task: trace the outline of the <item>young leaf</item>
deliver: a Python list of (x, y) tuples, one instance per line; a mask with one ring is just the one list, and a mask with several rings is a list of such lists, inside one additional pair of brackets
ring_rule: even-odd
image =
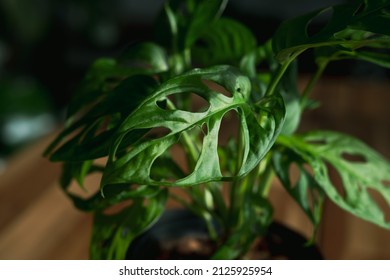
[[(225, 114), (232, 110), (237, 111), (240, 119), (243, 141), (243, 157), (241, 166), (236, 176), (243, 176), (255, 167), (266, 153), (270, 149), (281, 129), (285, 114), (283, 101), (280, 95), (264, 98), (254, 105), (254, 112), (247, 101), (250, 90), (250, 84), (247, 77), (239, 73), (236, 69), (229, 66), (216, 66), (208, 69), (197, 69), (175, 77), (161, 85), (154, 93), (131, 114), (124, 121), (118, 130), (117, 134), (102, 181), (102, 187), (108, 184), (134, 183), (150, 185), (167, 185), (188, 186), (216, 180), (229, 179), (223, 177), (220, 169), (218, 153), (218, 137), (221, 121)], [(150, 176), (150, 170), (153, 162), (174, 144), (178, 142), (185, 133), (196, 127), (202, 127), (203, 125), (207, 127), (200, 152), (193, 170), (184, 178), (179, 178), (175, 181), (155, 181)], [(172, 95), (186, 94), (192, 92), (204, 98), (211, 105), (205, 112), (192, 112), (176, 109), (164, 109), (158, 106), (158, 102)], [(117, 153), (117, 149), (127, 134), (140, 129), (160, 128), (162, 126), (170, 132), (162, 137), (137, 143), (129, 147), (129, 151), (121, 157)], [(233, 97), (229, 97), (206, 85), (204, 81), (211, 81), (218, 84), (231, 93)]]
[[(386, 228), (390, 228), (390, 221), (386, 221), (384, 213), (370, 191), (374, 191), (382, 196), (387, 204), (390, 205), (390, 189), (386, 185), (390, 180), (390, 163), (362, 142), (352, 137), (340, 133), (325, 131), (309, 132), (299, 137), (280, 137), (278, 143), (283, 145), (297, 153), (302, 159), (310, 165), (314, 173), (314, 179), (328, 197), (336, 204), (342, 208), (361, 218)], [(327, 166), (327, 164), (332, 166), (340, 175), (343, 185), (343, 189), (344, 195), (338, 192), (336, 187), (333, 182)]]
[[(304, 167), (305, 160), (303, 159), (297, 154), (291, 151), (285, 149), (280, 151), (276, 149), (273, 153), (273, 163), (274, 169), (283, 186), (287, 191), (296, 201), (311, 221), (314, 227), (314, 233), (319, 225), (321, 219), (323, 202), (324, 202), (324, 193), (320, 187), (314, 179), (312, 174)], [(295, 164), (299, 170), (298, 179), (294, 185), (290, 176), (290, 167)]]

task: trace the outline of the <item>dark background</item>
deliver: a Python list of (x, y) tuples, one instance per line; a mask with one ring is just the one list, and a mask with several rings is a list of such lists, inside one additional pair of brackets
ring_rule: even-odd
[[(29, 139), (50, 131), (63, 116), (63, 112), (76, 86), (83, 76), (88, 66), (95, 59), (102, 56), (115, 56), (129, 44), (146, 39), (151, 39), (154, 19), (162, 8), (163, 0), (30, 0), (0, 0), (0, 157), (9, 154)], [(325, 6), (346, 2), (341, 0), (276, 0), (270, 1), (248, 0), (230, 0), (225, 15), (238, 19), (250, 27), (260, 42), (267, 41), (282, 20)], [(333, 65), (327, 69), (326, 75), (356, 75), (368, 78), (381, 78), (385, 76), (385, 72), (366, 63), (345, 62)], [(314, 66), (305, 57), (298, 68), (304, 73), (310, 72)], [(322, 25), (320, 20), (314, 24)]]

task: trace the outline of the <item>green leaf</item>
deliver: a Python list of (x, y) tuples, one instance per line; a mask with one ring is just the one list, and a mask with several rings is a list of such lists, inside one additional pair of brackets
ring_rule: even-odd
[[(328, 197), (337, 205), (347, 211), (361, 218), (383, 227), (390, 228), (390, 222), (385, 220), (384, 210), (381, 209), (378, 203), (374, 198), (373, 191), (381, 196), (389, 206), (390, 202), (390, 189), (386, 185), (390, 180), (390, 163), (362, 142), (352, 137), (340, 133), (325, 131), (309, 132), (301, 136), (289, 137), (282, 136), (278, 139), (278, 143), (292, 150), (301, 157), (304, 161), (310, 165), (314, 173), (314, 179)], [(341, 179), (343, 187), (343, 191), (339, 193), (329, 172), (328, 166), (332, 166), (337, 172)]]
[(377, 53), (365, 51), (361, 51), (356, 53), (356, 56), (358, 59), (373, 63), (382, 67), (389, 68), (390, 68), (390, 56), (387, 52), (387, 54), (383, 53)]
[(132, 46), (122, 53), (121, 54), (118, 60), (120, 65), (132, 69), (139, 69), (138, 74), (155, 74), (163, 72), (168, 71), (168, 66), (167, 55), (164, 49), (158, 45), (150, 42), (145, 42)]
[(158, 41), (163, 45), (174, 50), (174, 52), (180, 52), (191, 47), (198, 38), (206, 31), (210, 24), (217, 20), (225, 8), (228, 1), (226, 0), (205, 0), (201, 1), (185, 0), (170, 0), (165, 3), (163, 13), (158, 18), (156, 25), (156, 36)]
[(281, 133), (285, 135), (290, 135), (294, 133), (297, 129), (300, 123), (302, 113), (301, 98), (298, 89), (297, 80), (298, 82), (298, 70), (297, 63), (295, 60), (289, 67), (286, 71), (279, 84), (278, 89), (281, 93), (286, 107), (286, 120), (284, 123)]
[[(104, 167), (96, 165), (91, 161), (86, 161), (84, 162), (65, 162), (62, 167), (62, 172), (60, 184), (66, 195), (70, 198), (77, 209), (88, 212), (93, 211), (100, 211), (109, 207), (127, 200), (138, 198), (149, 198), (154, 196), (160, 192), (160, 186), (149, 186), (143, 185), (141, 186), (125, 184), (119, 184), (107, 187), (105, 190), (104, 195), (100, 190), (86, 198), (85, 195), (80, 195), (76, 194), (69, 189), (73, 180), (77, 181), (80, 187), (82, 187), (86, 195), (90, 191), (84, 187), (83, 183), (86, 176), (95, 173), (102, 174)], [(177, 172), (175, 164), (171, 165), (172, 161), (166, 160), (162, 163), (168, 164), (162, 168), (166, 172)]]
[(190, 48), (200, 36), (206, 32), (209, 33), (209, 26), (219, 18), (226, 6), (228, 0), (208, 0), (204, 1), (197, 1), (196, 7), (191, 17), (190, 23), (188, 29), (185, 39), (185, 47)]
[(75, 207), (81, 211), (90, 212), (100, 211), (105, 209), (109, 207), (124, 201), (137, 198), (149, 198), (154, 196), (160, 191), (159, 187), (155, 186), (135, 186), (133, 187), (126, 184), (121, 185), (117, 184), (119, 185), (110, 186), (105, 189), (104, 195), (99, 191), (95, 193), (95, 194), (88, 198), (83, 198), (68, 191), (67, 192), (68, 197), (71, 199)]
[(228, 18), (221, 18), (208, 26), (207, 31), (202, 35), (194, 46), (192, 50), (195, 61), (199, 62), (203, 65), (210, 65), (224, 63), (226, 64), (237, 65), (243, 56), (256, 48), (256, 39), (250, 30), (245, 26), (239, 22)]
[[(47, 155), (51, 154), (50, 159), (53, 161), (82, 161), (92, 159), (100, 158), (108, 155), (109, 147), (112, 138), (116, 129), (120, 122), (120, 119), (129, 114), (152, 93), (157, 86), (156, 82), (152, 77), (141, 75), (134, 75), (122, 81), (119, 85), (109, 92), (97, 103), (76, 121), (68, 127), (64, 129), (48, 148), (45, 153)], [(128, 135), (125, 141), (131, 143), (136, 141), (147, 132), (138, 130)]]
[(120, 212), (116, 214), (106, 214), (99, 212), (95, 213), (90, 250), (90, 257), (93, 259), (125, 259), (126, 253), (129, 246), (134, 239), (136, 237), (148, 229), (160, 217), (164, 210), (167, 197), (167, 190), (162, 190), (156, 195), (150, 198), (146, 201), (143, 199), (134, 199), (131, 205), (125, 208)]
[[(197, 69), (175, 77), (161, 85), (153, 94), (126, 118), (118, 130), (103, 177), (101, 186), (103, 187), (108, 184), (135, 183), (143, 185), (167, 185), (188, 186), (213, 181), (230, 179), (223, 176), (220, 168), (218, 152), (218, 138), (221, 122), (225, 114), (231, 111), (237, 112), (240, 121), (243, 140), (243, 155), (241, 167), (235, 176), (243, 176), (254, 168), (272, 146), (282, 126), (285, 112), (282, 98), (278, 95), (264, 98), (252, 107), (248, 104), (247, 99), (250, 92), (250, 84), (247, 77), (239, 73), (236, 69), (229, 66), (216, 66), (208, 69)], [(176, 143), (183, 139), (187, 133), (196, 127), (200, 128), (205, 127), (202, 131), (205, 133), (196, 163), (193, 170), (189, 172), (186, 177), (168, 181), (156, 180), (150, 177), (150, 171), (154, 161)], [(163, 109), (158, 105), (159, 101), (174, 97), (191, 92), (200, 96), (209, 103), (209, 107), (206, 111), (194, 112), (178, 109)], [(122, 143), (127, 134), (140, 129), (152, 129), (155, 128), (163, 128), (169, 131), (166, 135), (149, 140), (138, 142), (128, 147), (128, 152), (121, 156), (117, 154), (117, 149)], [(213, 82), (225, 88), (232, 96), (227, 96), (211, 86), (207, 85), (205, 81)]]
[[(270, 77), (276, 74), (278, 70), (278, 63), (275, 59), (272, 50), (271, 41), (269, 41), (243, 56), (240, 63), (240, 69), (251, 78), (252, 84), (256, 85), (252, 89), (251, 97), (258, 98), (264, 95), (270, 81)], [(293, 61), (290, 65), (281, 79), (277, 88), (283, 97), (286, 108), (286, 117), (281, 134), (292, 134), (297, 128), (299, 124), (301, 116), (302, 108), (300, 104), (300, 97), (297, 84), (298, 76), (298, 69), (296, 61)], [(265, 64), (267, 65), (267, 69), (257, 69), (259, 64)]]
[[(297, 154), (288, 150), (284, 149), (280, 151), (276, 149), (273, 153), (273, 163), (274, 169), (283, 186), (287, 191), (295, 200), (311, 221), (314, 227), (314, 231), (315, 233), (320, 223), (324, 198), (324, 192), (315, 180), (309, 170), (305, 169), (305, 160)], [(290, 169), (295, 165), (297, 167), (298, 177), (297, 181), (294, 183), (291, 177)]]
[[(69, 106), (66, 127), (46, 150), (44, 154), (54, 161), (80, 161), (102, 157), (108, 155), (108, 147), (113, 131), (123, 115), (127, 115), (142, 102), (157, 85), (156, 80), (151, 75), (157, 74), (166, 71), (168, 67), (165, 52), (158, 46), (152, 43), (143, 43), (133, 46), (124, 52), (119, 60), (100, 58), (91, 67), (84, 80)], [(139, 138), (137, 133), (133, 139)]]
[(120, 55), (119, 59), (105, 58), (99, 58), (94, 62), (86, 74), (81, 84), (72, 99), (68, 109), (68, 118), (72, 116), (89, 105), (93, 105), (97, 103), (118, 85), (122, 81), (131, 76), (136, 75), (145, 75), (161, 73), (168, 70), (168, 64), (165, 52), (161, 47), (153, 43), (147, 42), (131, 46)]
[[(346, 46), (349, 48), (356, 48), (373, 44), (375, 45), (379, 41), (389, 41), (390, 31), (387, 27), (389, 20), (389, 14), (387, 9), (390, 7), (389, 1), (355, 1), (347, 4), (334, 6), (330, 8), (323, 9), (283, 22), (274, 34), (273, 41), (273, 48), (278, 60), (282, 62), (288, 60), (292, 56), (309, 48), (325, 46), (338, 45)], [(323, 29), (314, 34), (309, 34), (308, 27), (313, 19), (323, 12), (329, 11), (331, 8), (332, 15), (330, 19)], [(357, 33), (361, 31), (369, 32), (380, 36), (374, 36), (367, 38), (361, 38), (357, 39), (350, 36), (351, 33)]]

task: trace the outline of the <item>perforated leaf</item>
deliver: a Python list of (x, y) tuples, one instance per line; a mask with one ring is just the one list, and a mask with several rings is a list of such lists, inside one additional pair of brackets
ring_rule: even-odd
[[(243, 176), (255, 167), (271, 147), (280, 131), (283, 123), (285, 111), (283, 101), (279, 94), (259, 101), (256, 105), (250, 106), (247, 101), (250, 90), (250, 84), (248, 78), (239, 73), (236, 69), (229, 66), (217, 66), (207, 69), (197, 69), (171, 79), (160, 86), (153, 94), (126, 118), (118, 130), (110, 157), (102, 179), (102, 187), (108, 184), (133, 183), (152, 185), (170, 185), (187, 186), (217, 180), (229, 180), (222, 175), (220, 168), (218, 152), (218, 138), (221, 121), (226, 113), (233, 111), (237, 113), (240, 121), (243, 143), (243, 158), (237, 160), (242, 162), (236, 176)], [(173, 181), (155, 180), (150, 176), (151, 168), (155, 160), (181, 139), (184, 134), (197, 127), (205, 127), (203, 140), (195, 166), (184, 178), (177, 178)], [(209, 106), (206, 111), (198, 112), (193, 112), (177, 109), (170, 109), (159, 106), (160, 102), (169, 98), (188, 93), (193, 93), (200, 96), (208, 102)], [(117, 150), (127, 135), (139, 129), (163, 128), (169, 132), (165, 135), (150, 140), (140, 141), (128, 147), (128, 151), (122, 155), (117, 154)], [(225, 90), (231, 93), (230, 97), (207, 85), (205, 81), (213, 82), (225, 88)]]
[[(308, 133), (299, 137), (281, 137), (278, 143), (281, 143), (295, 152), (310, 165), (313, 170), (315, 180), (325, 193), (335, 204), (361, 218), (369, 221), (386, 228), (390, 228), (390, 221), (386, 221), (385, 210), (390, 204), (390, 189), (388, 185), (390, 181), (390, 163), (385, 159), (362, 142), (352, 137), (340, 133), (325, 131), (327, 132), (320, 131)], [(334, 182), (334, 174), (330, 174), (328, 167), (330, 164), (337, 172), (342, 182), (342, 191), (340, 192)], [(375, 193), (383, 198), (385, 202), (385, 208), (381, 208), (380, 204), (375, 198)]]
[[(294, 198), (313, 224), (315, 231), (319, 225), (321, 219), (323, 202), (324, 202), (324, 193), (318, 184), (314, 179), (310, 171), (306, 169), (304, 165), (306, 162), (299, 155), (287, 150), (275, 150), (273, 154), (273, 163), (274, 169), (283, 186), (292, 197)], [(293, 165), (297, 168), (294, 171), (298, 174), (293, 174), (291, 173)], [(295, 183), (291, 176), (297, 176)]]
[(125, 259), (127, 250), (134, 238), (148, 229), (160, 216), (163, 212), (167, 196), (167, 190), (162, 190), (154, 196), (148, 199), (147, 202), (143, 199), (134, 199), (132, 204), (115, 214), (105, 214), (101, 212), (97, 212), (94, 217), (94, 223), (90, 248), (90, 257), (93, 259)]

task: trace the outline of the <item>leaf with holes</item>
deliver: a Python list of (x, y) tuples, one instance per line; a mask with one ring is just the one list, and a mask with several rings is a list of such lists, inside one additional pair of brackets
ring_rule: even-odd
[[(273, 163), (274, 169), (283, 186), (287, 191), (296, 201), (311, 221), (314, 227), (314, 232), (316, 232), (320, 222), (322, 213), (322, 209), (324, 198), (324, 193), (323, 191), (314, 179), (312, 175), (304, 166), (305, 161), (297, 154), (292, 151), (287, 150), (275, 150), (273, 154)], [(297, 168), (298, 174), (290, 174), (290, 169), (294, 164)], [(298, 176), (298, 178), (294, 184), (292, 176)]]
[(138, 75), (146, 75), (160, 73), (164, 72), (168, 70), (168, 64), (165, 52), (161, 47), (153, 43), (147, 42), (143, 42), (132, 46), (125, 50), (118, 59), (106, 58), (100, 58), (95, 61), (90, 68), (81, 84), (78, 88), (69, 105), (68, 112), (68, 117), (72, 116), (84, 109), (89, 105), (93, 105), (99, 102), (101, 98), (105, 98), (120, 82), (131, 76)]
[[(381, 208), (379, 204), (374, 198), (373, 192), (377, 192), (385, 201), (385, 207), (389, 208), (390, 202), (390, 189), (388, 185), (390, 178), (390, 163), (362, 142), (350, 136), (339, 133), (326, 131), (319, 131), (305, 134), (301, 136), (291, 137), (280, 137), (278, 143), (290, 148), (309, 164), (313, 170), (314, 174), (314, 178), (318, 184), (326, 194), (335, 204), (361, 218), (369, 221), (386, 228), (390, 228), (390, 221), (386, 221), (385, 215), (386, 211)], [(327, 165), (332, 166), (339, 174), (342, 182), (343, 194), (337, 190), (337, 186), (333, 183), (332, 178)]]
[[(103, 175), (101, 187), (111, 184), (133, 183), (151, 185), (165, 185), (188, 186), (212, 181), (233, 179), (223, 177), (220, 167), (218, 152), (218, 138), (221, 122), (225, 114), (231, 111), (237, 112), (240, 120), (242, 134), (243, 156), (239, 160), (241, 164), (235, 176), (243, 176), (255, 167), (272, 146), (282, 127), (285, 113), (284, 104), (280, 95), (264, 98), (252, 106), (247, 102), (250, 91), (250, 84), (248, 78), (230, 66), (217, 66), (207, 69), (197, 69), (175, 77), (162, 84), (152, 95), (127, 117), (119, 128), (111, 149), (108, 163)], [(193, 169), (183, 178), (177, 178), (173, 181), (156, 180), (151, 178), (150, 174), (153, 163), (171, 147), (180, 141), (187, 141), (187, 145), (196, 140), (188, 137), (188, 133), (196, 127), (200, 127), (206, 127), (200, 150), (194, 159), (196, 163)], [(209, 103), (208, 110), (199, 112), (191, 112), (174, 108), (161, 108), (159, 102), (190, 92), (199, 95)], [(128, 147), (128, 152), (118, 156), (117, 150), (127, 135), (141, 129), (163, 128), (168, 131), (165, 135), (150, 140), (140, 141)], [(232, 95), (227, 96), (208, 85), (206, 81), (214, 83)]]
[[(339, 45), (353, 49), (365, 46), (377, 45), (380, 42), (389, 42), (390, 30), (388, 27), (389, 11), (390, 3), (387, 1), (366, 1), (361, 2), (357, 1), (347, 4), (334, 6), (329, 8), (319, 10), (284, 22), (275, 33), (273, 39), (273, 48), (277, 56), (277, 59), (282, 62), (288, 60), (293, 56), (309, 48), (325, 46)], [(309, 34), (308, 29), (311, 23), (315, 18), (328, 11), (332, 13), (330, 19), (323, 29), (313, 34)], [(357, 39), (350, 36), (351, 34), (355, 34), (362, 31), (372, 34), (371, 36)]]
[(106, 214), (99, 212), (95, 213), (90, 249), (90, 255), (92, 259), (125, 259), (127, 250), (133, 239), (148, 229), (160, 216), (163, 212), (167, 198), (167, 190), (162, 190), (154, 196), (146, 200), (142, 198), (138, 199), (135, 199), (131, 205), (126, 207), (118, 213), (114, 214)]
[[(274, 57), (272, 50), (271, 41), (268, 42), (243, 56), (240, 65), (240, 69), (251, 78), (251, 81), (254, 86), (252, 90), (252, 98), (258, 98), (263, 96), (270, 81), (270, 77), (278, 71), (278, 63)], [(286, 108), (286, 115), (284, 124), (281, 134), (292, 134), (298, 127), (301, 117), (302, 108), (297, 84), (298, 76), (298, 69), (296, 61), (292, 62), (281, 79), (277, 88), (283, 97)], [(268, 71), (263, 70), (259, 71), (257, 65), (262, 63), (266, 63)]]
[(107, 156), (108, 152), (108, 147), (112, 133), (123, 115), (126, 115), (139, 105), (157, 85), (156, 80), (150, 75), (166, 71), (168, 66), (164, 52), (162, 48), (152, 43), (143, 43), (133, 46), (124, 52), (119, 60), (100, 58), (91, 67), (76, 94), (73, 98), (68, 110), (68, 122), (66, 127), (44, 152), (46, 156), (50, 155), (50, 159), (54, 161), (82, 161)]
[[(143, 75), (134, 75), (124, 80), (116, 87), (108, 93), (98, 102), (91, 108), (84, 113), (79, 119), (75, 121), (62, 131), (52, 144), (45, 150), (46, 155), (52, 154), (50, 159), (54, 161), (82, 161), (92, 159), (100, 158), (108, 155), (109, 146), (115, 130), (120, 123), (121, 118), (125, 118), (130, 113), (145, 99), (154, 91), (157, 86), (157, 82), (151, 77)], [(146, 131), (137, 131), (137, 133), (129, 134), (126, 141), (133, 142), (139, 139)]]

